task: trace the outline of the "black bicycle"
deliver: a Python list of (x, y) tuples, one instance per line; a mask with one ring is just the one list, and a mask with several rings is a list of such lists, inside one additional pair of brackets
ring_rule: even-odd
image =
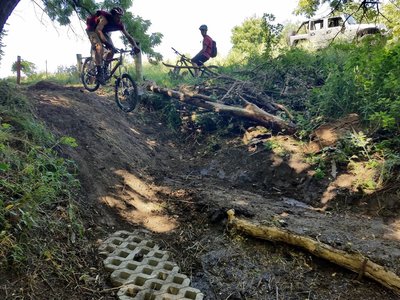
[[(116, 49), (116, 53), (119, 53), (119, 56), (110, 60), (104, 60), (108, 68), (104, 70), (104, 79), (107, 84), (113, 78), (115, 78), (115, 100), (120, 109), (127, 113), (134, 110), (139, 101), (140, 96), (139, 95), (137, 84), (126, 71), (124, 65), (124, 55), (129, 54), (133, 56), (136, 55), (134, 50)], [(92, 56), (85, 58), (82, 68), (81, 76), (81, 80), (85, 89), (91, 92), (95, 91), (100, 87), (100, 83), (97, 80), (97, 70), (94, 58), (94, 51), (92, 51)]]
[[(172, 47), (172, 49), (179, 57), (175, 65), (171, 65), (163, 62), (165, 66), (172, 68), (169, 72), (170, 77), (174, 79), (178, 79), (182, 77), (188, 73), (193, 77), (195, 77), (195, 68), (191, 62), (191, 59), (186, 56), (182, 54)], [(207, 66), (203, 65), (198, 68), (199, 77), (209, 77), (218, 76), (217, 69), (218, 71), (218, 66), (213, 65)]]

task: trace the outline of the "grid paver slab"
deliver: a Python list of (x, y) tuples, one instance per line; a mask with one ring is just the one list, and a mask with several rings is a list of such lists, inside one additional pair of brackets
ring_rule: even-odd
[(204, 296), (199, 289), (190, 287), (190, 280), (186, 275), (181, 273), (178, 265), (172, 260), (169, 252), (161, 250), (159, 246), (152, 241), (142, 237), (136, 233), (121, 230), (116, 232), (102, 242), (99, 248), (99, 254), (104, 258), (103, 262), (106, 270), (111, 272), (110, 278), (113, 285), (120, 288), (117, 294), (119, 300), (203, 300)]

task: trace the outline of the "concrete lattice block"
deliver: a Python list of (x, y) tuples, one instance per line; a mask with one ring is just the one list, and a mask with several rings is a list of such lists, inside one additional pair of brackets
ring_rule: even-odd
[(110, 237), (100, 245), (99, 250), (100, 255), (104, 256), (108, 256), (111, 253), (120, 247), (119, 246), (125, 241), (121, 238), (117, 237)]
[(181, 288), (178, 295), (176, 296), (180, 297), (177, 299), (186, 300), (203, 300), (204, 296), (204, 294), (199, 291), (200, 290), (188, 286), (188, 287)]
[(117, 295), (119, 300), (124, 300), (141, 299), (138, 295), (139, 292), (142, 291), (142, 288), (132, 284), (126, 286), (124, 286), (118, 291)]
[(152, 241), (138, 236), (136, 234), (125, 231), (117, 231), (100, 245), (99, 250), (100, 254), (105, 257), (104, 261), (104, 265), (107, 270), (111, 272), (110, 278), (113, 285), (121, 287), (118, 293), (118, 299), (123, 300), (141, 299), (146, 300), (202, 300), (205, 296), (197, 289), (190, 287), (190, 279), (185, 275), (180, 273), (179, 265), (172, 261), (170, 253), (167, 251), (160, 250), (159, 246)]

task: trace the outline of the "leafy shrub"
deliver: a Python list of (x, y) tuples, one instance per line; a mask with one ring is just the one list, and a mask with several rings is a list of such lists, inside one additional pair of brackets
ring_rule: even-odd
[(380, 43), (373, 44), (366, 43), (359, 45), (353, 45), (346, 47), (333, 47), (323, 52), (326, 58), (334, 57), (334, 63), (325, 65), (327, 77), (323, 86), (314, 89), (308, 106), (314, 115), (319, 114), (336, 118), (343, 116), (349, 113), (357, 113), (361, 116), (363, 121), (368, 122), (377, 129), (381, 128), (398, 133), (400, 122), (399, 116), (400, 108), (400, 67), (398, 63), (400, 56), (400, 45), (389, 46), (385, 47)]

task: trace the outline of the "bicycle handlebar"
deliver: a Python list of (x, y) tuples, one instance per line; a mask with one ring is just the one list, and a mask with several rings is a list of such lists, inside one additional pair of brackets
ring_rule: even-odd
[(119, 53), (121, 54), (125, 53), (129, 53), (133, 56), (139, 53), (137, 50), (133, 49), (124, 49), (120, 48), (122, 49), (115, 48), (114, 51), (115, 49), (115, 53)]
[(174, 47), (171, 47), (171, 48), (176, 54), (181, 55)]
[(172, 49), (175, 53), (176, 54), (182, 57), (183, 58), (188, 59), (189, 61), (190, 58), (186, 56), (183, 54), (182, 54), (174, 48), (172, 47), (171, 46)]

